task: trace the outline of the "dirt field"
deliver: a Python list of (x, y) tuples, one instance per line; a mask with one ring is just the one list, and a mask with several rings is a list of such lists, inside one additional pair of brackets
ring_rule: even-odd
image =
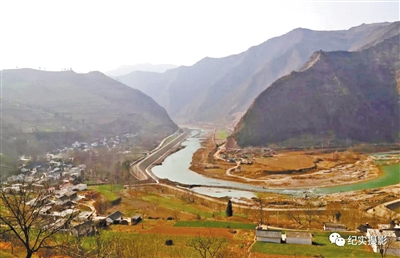
[(230, 233), (227, 229), (219, 228), (204, 228), (182, 227), (173, 227), (176, 221), (170, 221), (160, 220), (158, 221), (147, 221), (144, 225), (143, 229), (140, 223), (134, 226), (114, 225), (111, 228), (112, 231), (123, 232), (137, 233), (154, 234), (166, 235), (189, 236), (211, 236), (224, 237), (230, 239), (234, 239), (234, 234)]
[(302, 154), (301, 152), (294, 153), (290, 152), (285, 153), (269, 158), (255, 158), (254, 164), (267, 171), (271, 173), (285, 171), (293, 171), (297, 170), (310, 169), (316, 166), (314, 162), (315, 161), (315, 157)]

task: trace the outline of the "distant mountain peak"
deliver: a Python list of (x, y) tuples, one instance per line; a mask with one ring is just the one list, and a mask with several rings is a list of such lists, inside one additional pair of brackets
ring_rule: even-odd
[(151, 72), (162, 73), (170, 69), (175, 69), (173, 68), (179, 67), (178, 66), (171, 64), (156, 64), (156, 65), (149, 63), (140, 63), (142, 64), (130, 65), (123, 65), (115, 69), (105, 72), (106, 75), (111, 76), (119, 76), (128, 74), (135, 71), (144, 71)]
[[(257, 96), (279, 78), (300, 69), (323, 68), (322, 63), (329, 64), (330, 55), (323, 56), (328, 51), (349, 51), (352, 47), (356, 51), (367, 44), (374, 45), (393, 23), (383, 24), (364, 24), (351, 30), (329, 31), (317, 31), (304, 28), (297, 28), (288, 32), (283, 35), (271, 38), (266, 41), (237, 54), (219, 58), (204, 57), (191, 66), (184, 66), (161, 73), (137, 72), (118, 77), (120, 81), (134, 88), (140, 89), (166, 108), (173, 119), (182, 123), (193, 121), (230, 124), (237, 115), (245, 112)], [(321, 63), (315, 68), (315, 62)], [(314, 52), (323, 51), (312, 56)], [(379, 29), (379, 33), (374, 31)]]

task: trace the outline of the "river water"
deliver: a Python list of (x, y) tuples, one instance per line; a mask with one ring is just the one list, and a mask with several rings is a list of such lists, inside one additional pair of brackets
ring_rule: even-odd
[[(256, 197), (255, 192), (270, 192), (297, 195), (301, 195), (304, 191), (308, 191), (311, 189), (268, 189), (247, 184), (228, 181), (224, 180), (209, 178), (195, 172), (189, 169), (193, 154), (197, 150), (201, 147), (200, 140), (203, 135), (203, 131), (193, 131), (190, 137), (182, 143), (185, 148), (168, 156), (161, 165), (152, 168), (152, 172), (158, 177), (185, 184), (202, 185), (202, 187), (196, 187), (192, 188), (193, 191), (210, 196), (217, 197), (221, 197), (228, 196), (236, 198), (242, 197), (247, 198)], [(400, 183), (400, 172), (395, 170), (400, 164), (395, 164), (397, 167), (389, 166), (382, 167), (386, 173), (378, 178), (367, 182), (343, 186), (337, 186), (313, 189), (313, 192), (322, 194), (343, 191), (359, 190), (369, 188), (373, 188)], [(217, 187), (231, 187), (237, 190), (222, 188)], [(387, 172), (385, 167), (389, 168)]]

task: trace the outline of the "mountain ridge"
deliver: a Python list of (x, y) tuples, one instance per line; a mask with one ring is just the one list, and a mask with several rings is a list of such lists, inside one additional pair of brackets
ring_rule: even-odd
[[(52, 147), (56, 147), (55, 141), (66, 144), (73, 140), (91, 140), (123, 133), (159, 134), (153, 138), (160, 140), (178, 129), (177, 125), (170, 119), (165, 109), (157, 104), (153, 99), (142, 92), (127, 86), (99, 72), (91, 72), (84, 74), (79, 74), (72, 71), (52, 72), (29, 69), (2, 70), (2, 124), (15, 129), (16, 137), (29, 139), (33, 141), (48, 141)], [(53, 135), (64, 135), (66, 139), (52, 139)], [(2, 142), (9, 141), (5, 134)], [(72, 139), (67, 135), (75, 135), (76, 139)]]
[(139, 63), (141, 64), (129, 65), (123, 65), (111, 70), (105, 72), (106, 75), (112, 77), (121, 76), (130, 73), (134, 71), (144, 71), (151, 72), (162, 73), (170, 69), (173, 69), (178, 67), (177, 65), (169, 64), (160, 64), (154, 65), (150, 63)]
[(327, 138), (342, 144), (347, 141), (366, 142), (396, 142), (399, 138), (399, 105), (398, 101), (399, 93), (396, 81), (396, 74), (400, 68), (398, 57), (399, 45), (399, 35), (396, 35), (374, 46), (357, 52), (339, 51), (326, 52), (317, 50), (298, 72), (293, 72), (279, 79), (257, 97), (235, 128), (233, 136), (240, 146), (257, 145), (264, 145), (280, 143), (293, 144), (296, 139), (304, 142), (304, 137), (314, 138), (319, 145)]
[(345, 30), (333, 31), (314, 31), (309, 29), (297, 28), (281, 36), (272, 38), (256, 46), (251, 47), (241, 53), (221, 58), (203, 58), (191, 67), (179, 67), (161, 74), (149, 74), (145, 75), (135, 72), (117, 78), (122, 82), (134, 88), (138, 88), (153, 98), (164, 107), (175, 121), (182, 123), (215, 123), (225, 125), (231, 122), (232, 118), (241, 116), (248, 108), (256, 96), (264, 90), (278, 78), (300, 68), (314, 51), (319, 50), (331, 51), (336, 50), (350, 50), (356, 43), (361, 46), (360, 39), (367, 38), (375, 30), (383, 30), (394, 23), (380, 23), (376, 24), (365, 24)]

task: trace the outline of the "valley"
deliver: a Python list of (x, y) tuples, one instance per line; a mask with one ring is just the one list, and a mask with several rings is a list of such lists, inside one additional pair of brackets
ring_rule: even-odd
[[(26, 68), (1, 70), (0, 223), (0, 257), (54, 258), (199, 257), (237, 258), (336, 257), (396, 257), (400, 252), (400, 101), (399, 21), (360, 25), (342, 30), (315, 30), (298, 28), (254, 46), (240, 53), (218, 58), (206, 57), (189, 66), (139, 64), (119, 67), (104, 74), (98, 71), (77, 74), (72, 68), (59, 71)], [(332, 232), (339, 236), (332, 240)]]
[[(400, 180), (396, 171), (400, 158), (397, 151), (387, 154), (372, 154), (356, 152), (349, 150), (339, 152), (333, 149), (296, 151), (285, 150), (275, 151), (270, 149), (266, 150), (251, 148), (242, 150), (220, 151), (213, 148), (214, 133), (209, 131), (208, 137), (198, 136), (204, 141), (200, 146), (193, 137), (187, 140), (185, 154), (176, 153), (159, 165), (152, 168), (156, 176), (167, 179), (172, 182), (195, 186), (212, 186), (216, 187), (221, 186), (227, 188), (257, 191), (279, 192), (290, 191), (298, 189), (297, 194), (307, 191), (315, 194), (322, 193), (331, 193), (340, 191), (359, 190), (398, 184)], [(378, 147), (382, 151), (391, 149), (387, 147)], [(246, 186), (253, 184), (253, 188)], [(394, 170), (389, 168), (394, 165)]]

